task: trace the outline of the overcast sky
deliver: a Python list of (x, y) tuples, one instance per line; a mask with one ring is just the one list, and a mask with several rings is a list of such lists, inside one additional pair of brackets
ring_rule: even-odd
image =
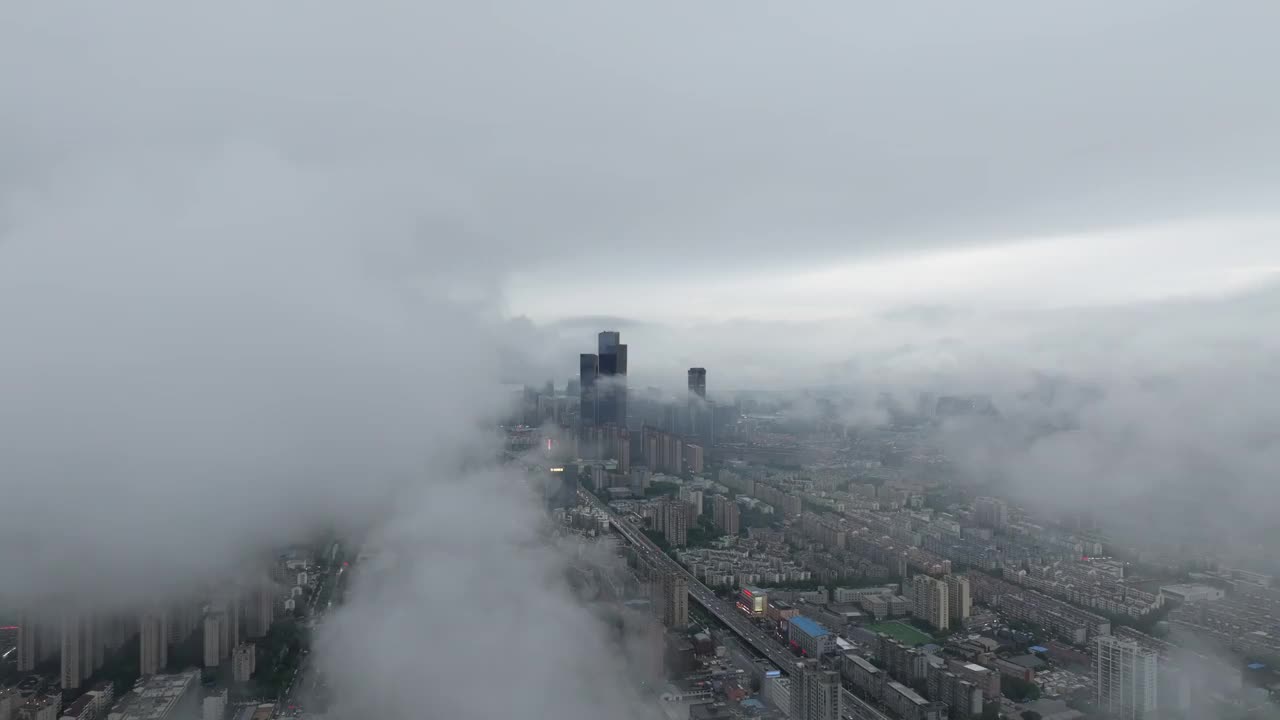
[(361, 193), (370, 212), (414, 227), (433, 261), (468, 269), (459, 291), (498, 298), (504, 311), (543, 321), (584, 314), (673, 321), (733, 317), (796, 319), (883, 304), (945, 301), (1067, 305), (1219, 292), (1261, 281), (1278, 267), (1275, 198), (1280, 187), (1280, 96), (1266, 90), (1280, 55), (1271, 35), (1280, 11), (1272, 2), (1137, 1), (1046, 5), (1007, 1), (898, 7), (853, 3), (792, 3), (784, 6), (664, 2), (627, 7), (596, 3), (225, 3), (198, 9), (145, 2), (110, 8), (39, 4), (7, 10), (0, 87), (6, 98), (0, 189), (30, 192), (85, 170), (122, 173), (149, 161), (180, 163), (191, 173), (231, 146), (264, 147), (308, 175)]

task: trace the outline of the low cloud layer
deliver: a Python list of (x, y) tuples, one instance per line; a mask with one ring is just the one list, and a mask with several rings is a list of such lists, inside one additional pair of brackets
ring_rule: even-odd
[(138, 596), (216, 578), (246, 559), (241, 553), (323, 528), (367, 521), (398, 487), (420, 483), (431, 463), (454, 459), (454, 447), (477, 436), (477, 422), (498, 412), (497, 361), (488, 319), (450, 301), (421, 279), (437, 269), (385, 265), (379, 253), (402, 240), (345, 192), (261, 149), (230, 148), (143, 168), (121, 168), (92, 177), (63, 178), (9, 206), (0, 265), (0, 321), (7, 343), (0, 365), (0, 453), (5, 459), (5, 501), (0, 508), (5, 563), (23, 583), (6, 585), (6, 594)]
[(324, 668), (332, 679), (338, 705), (331, 711), (340, 716), (490, 718), (516, 713), (539, 718), (641, 718), (661, 716), (650, 697), (642, 702), (639, 688), (659, 680), (661, 629), (634, 627), (618, 634), (569, 589), (565, 575), (571, 563), (588, 568), (621, 562), (597, 547), (582, 555), (554, 543), (540, 529), (547, 521), (519, 474), (494, 470), (450, 477), (436, 477), (429, 488), (407, 497), (400, 510), (372, 535), (364, 549), (372, 556), (357, 567), (350, 602), (332, 615), (320, 640)]

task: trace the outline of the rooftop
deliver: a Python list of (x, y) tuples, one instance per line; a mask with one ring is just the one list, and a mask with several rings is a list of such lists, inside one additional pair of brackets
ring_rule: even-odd
[(811, 637), (821, 637), (829, 634), (828, 630), (819, 623), (803, 616), (792, 617), (790, 623), (798, 628), (803, 632)]
[(1038, 658), (1032, 655), (1024, 655), (1010, 658), (1009, 657), (1008, 661), (1019, 666), (1035, 670), (1044, 667), (1045, 663)]
[(888, 681), (887, 685), (891, 687), (897, 692), (909, 701), (917, 705), (926, 705), (928, 701), (910, 688), (895, 681)]

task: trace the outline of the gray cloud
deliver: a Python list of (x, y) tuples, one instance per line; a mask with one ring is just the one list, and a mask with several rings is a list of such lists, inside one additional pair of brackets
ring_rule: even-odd
[[(527, 497), (523, 478), (508, 473), (485, 472), (437, 482), (376, 531), (365, 548), (376, 556), (358, 569), (350, 604), (335, 612), (319, 642), (339, 703), (336, 715), (417, 717), (426, 712), (464, 718), (490, 718), (517, 711), (535, 717), (576, 718), (661, 716), (652, 702), (642, 703), (638, 692), (641, 682), (654, 683), (652, 645), (642, 642), (644, 628), (637, 626), (615, 639), (604, 618), (589, 611), (564, 582), (572, 554), (539, 531), (544, 519), (533, 498)], [(587, 567), (602, 567), (621, 561), (596, 547), (571, 562)]]
[(351, 6), (230, 3), (196, 10), (148, 3), (126, 11), (38, 6), (11, 9), (3, 50), (5, 65), (39, 70), (10, 74), (0, 88), (23, 109), (2, 122), (12, 140), (2, 184), (66, 158), (116, 164), (143, 146), (172, 152), (234, 138), (267, 144), (310, 166), (359, 174), (384, 202), (405, 202), (464, 232), (469, 246), (505, 268), (552, 272), (568, 263), (600, 273), (618, 263), (692, 277), (707, 263), (748, 268), (760, 260), (801, 267), (833, 257), (1261, 209), (1275, 193), (1280, 146), (1273, 132), (1280, 104), (1265, 88), (1277, 53), (1267, 30), (1277, 18), (1274, 4), (1258, 0), (1220, 8), (1192, 2), (1083, 3), (1055, 10), (1002, 1), (977, 8), (871, 8), (829, 3), (802, 4), (781, 15), (728, 3), (656, 3), (628, 12), (573, 0), (534, 9), (488, 3)]
[(499, 409), (492, 382), (497, 366), (489, 321), (450, 302), (404, 266), (390, 273), (376, 255), (397, 237), (331, 185), (265, 151), (229, 150), (74, 180), (31, 193), (9, 211), (0, 267), (0, 323), (7, 341), (0, 363), (0, 455), (5, 459), (6, 497), (0, 521), (6, 564), (25, 580), (5, 593), (141, 595), (212, 579), (244, 559), (243, 553), (332, 523), (365, 522), (398, 486), (417, 482), (434, 455), (475, 436), (468, 420)]

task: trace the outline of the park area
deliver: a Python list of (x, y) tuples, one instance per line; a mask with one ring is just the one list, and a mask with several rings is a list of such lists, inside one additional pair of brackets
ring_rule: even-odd
[(933, 637), (907, 623), (895, 620), (868, 625), (867, 629), (873, 632), (885, 634), (909, 646), (913, 647), (932, 642)]

